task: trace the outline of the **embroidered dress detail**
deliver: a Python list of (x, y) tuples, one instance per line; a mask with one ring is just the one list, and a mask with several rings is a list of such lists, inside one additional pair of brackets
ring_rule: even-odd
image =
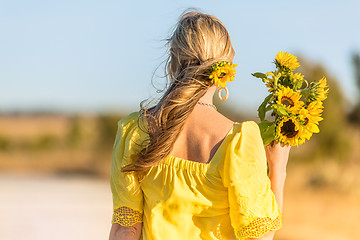
[(280, 214), (274, 219), (269, 218), (271, 217), (259, 218), (255, 219), (255, 220), (246, 226), (239, 230), (238, 235), (239, 239), (254, 238), (258, 238), (262, 236), (266, 233), (273, 230), (277, 230), (281, 228), (282, 224), (281, 217), (283, 216)]
[(117, 223), (121, 225), (122, 226), (128, 227), (134, 225), (135, 223), (142, 222), (142, 213), (134, 210), (130, 208), (126, 207), (121, 207), (117, 209), (115, 209), (113, 214), (112, 223)]

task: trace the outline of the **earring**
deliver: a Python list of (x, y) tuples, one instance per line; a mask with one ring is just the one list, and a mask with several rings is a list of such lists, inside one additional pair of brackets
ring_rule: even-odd
[[(229, 95), (229, 93), (227, 87), (222, 87), (218, 89), (218, 97), (220, 101), (226, 101)], [(221, 97), (221, 90), (224, 89), (226, 94), (224, 98)]]

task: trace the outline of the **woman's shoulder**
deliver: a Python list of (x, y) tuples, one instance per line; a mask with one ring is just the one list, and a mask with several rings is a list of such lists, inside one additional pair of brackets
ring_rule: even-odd
[(147, 139), (148, 136), (144, 130), (139, 125), (139, 121), (138, 121), (140, 113), (138, 112), (133, 112), (118, 120), (118, 127), (115, 139), (114, 146), (113, 146), (116, 153), (122, 153), (121, 157), (118, 157), (118, 159), (127, 158), (125, 159), (130, 159), (129, 157), (134, 154), (141, 150), (143, 146), (143, 142)]
[(239, 152), (245, 153), (246, 152), (258, 151), (262, 152), (263, 148), (263, 142), (261, 136), (260, 130), (258, 124), (254, 121), (245, 121), (240, 123), (236, 122), (232, 133), (233, 133), (231, 138), (230, 139), (231, 145), (230, 143), (227, 150), (232, 151), (238, 155)]
[(234, 129), (233, 133), (236, 135), (251, 134), (249, 135), (255, 134), (255, 135), (261, 132), (260, 131), (258, 124), (254, 121), (250, 120), (246, 121), (240, 122), (234, 122)]
[(146, 133), (146, 125), (143, 125), (142, 121), (139, 121), (140, 112), (132, 112), (127, 115), (119, 120), (118, 119), (117, 126), (117, 130), (116, 137), (130, 140), (130, 139), (134, 140), (138, 140), (138, 138), (142, 138), (145, 137)]
[(131, 124), (132, 124), (137, 121), (139, 116), (139, 112), (138, 111), (136, 112), (132, 112), (127, 115), (124, 117), (123, 117), (119, 120), (118, 121), (118, 126), (125, 126)]
[[(226, 153), (223, 159), (219, 169), (222, 176), (226, 173), (231, 175), (234, 174), (241, 173), (241, 175), (252, 174), (256, 171), (266, 171), (266, 157), (265, 150), (261, 136), (259, 128), (256, 122), (252, 121), (245, 121), (240, 123), (237, 123), (232, 135), (229, 139), (229, 144), (226, 145), (225, 150)], [(230, 170), (235, 168), (237, 168), (237, 171)]]
[(127, 115), (119, 120), (118, 120), (117, 124), (118, 128), (118, 131), (122, 131), (125, 132), (132, 129), (135, 130), (141, 130), (146, 132), (147, 127), (147, 123), (141, 118), (141, 114), (140, 111), (134, 111), (136, 112), (132, 112)]
[(248, 121), (244, 121), (242, 124), (242, 129), (248, 131), (253, 132), (257, 132), (259, 131), (259, 127), (257, 123), (255, 121), (249, 120)]

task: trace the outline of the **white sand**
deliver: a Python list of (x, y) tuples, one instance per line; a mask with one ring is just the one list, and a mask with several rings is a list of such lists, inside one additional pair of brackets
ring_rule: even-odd
[(80, 177), (33, 176), (12, 175), (0, 174), (0, 240), (7, 240), (31, 239), (38, 240), (47, 239), (56, 240), (83, 240), (81, 239), (92, 240), (107, 239), (111, 225), (112, 204), (110, 187), (108, 182), (96, 179)]

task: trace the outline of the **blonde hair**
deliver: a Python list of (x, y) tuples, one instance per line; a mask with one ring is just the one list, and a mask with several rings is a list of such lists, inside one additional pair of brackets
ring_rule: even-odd
[(149, 135), (149, 139), (145, 142), (146, 146), (135, 156), (131, 164), (127, 165), (122, 168), (122, 172), (135, 172), (140, 176), (145, 173), (153, 166), (169, 155), (177, 138), (183, 127), (186, 120), (194, 108), (197, 102), (207, 91), (213, 84), (209, 77), (209, 70), (216, 62), (223, 61), (232, 62), (234, 51), (231, 44), (230, 37), (225, 27), (218, 19), (213, 16), (194, 11), (183, 13), (180, 18), (171, 37), (168, 39), (169, 53), (165, 68), (167, 78), (171, 83), (155, 107), (152, 113), (141, 104), (140, 119), (146, 120), (148, 128), (146, 130)]

